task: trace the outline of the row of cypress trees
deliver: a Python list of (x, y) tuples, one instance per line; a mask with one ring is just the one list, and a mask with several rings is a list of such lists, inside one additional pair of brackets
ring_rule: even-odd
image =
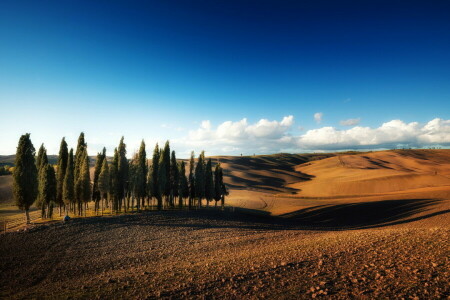
[(25, 212), (28, 224), (29, 220), (29, 208), (36, 200), (44, 218), (52, 218), (54, 205), (59, 206), (60, 214), (63, 209), (81, 215), (86, 212), (88, 202), (94, 201), (94, 209), (98, 214), (106, 205), (116, 212), (153, 207), (158, 209), (180, 207), (201, 207), (202, 201), (206, 200), (207, 205), (214, 200), (217, 207), (218, 200), (224, 206), (225, 196), (229, 194), (223, 181), (223, 171), (219, 162), (213, 168), (211, 159), (206, 160), (204, 152), (200, 154), (196, 164), (193, 151), (189, 163), (189, 174), (186, 176), (186, 166), (184, 161), (178, 162), (174, 151), (170, 152), (170, 145), (168, 141), (162, 149), (156, 143), (151, 164), (147, 160), (144, 140), (141, 144), (139, 150), (130, 161), (126, 157), (126, 145), (122, 137), (111, 162), (107, 160), (105, 147), (97, 156), (92, 183), (90, 178), (89, 161), (84, 133), (80, 133), (75, 155), (72, 148), (68, 152), (68, 146), (64, 138), (61, 142), (56, 171), (53, 166), (49, 164), (45, 147), (41, 145), (35, 161), (35, 150), (28, 134), (21, 136), (17, 150), (13, 176), (14, 180), (13, 190), (17, 206)]

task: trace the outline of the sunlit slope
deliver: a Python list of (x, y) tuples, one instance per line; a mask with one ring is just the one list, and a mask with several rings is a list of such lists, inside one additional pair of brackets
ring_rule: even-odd
[(345, 196), (368, 195), (446, 186), (450, 186), (450, 150), (398, 150), (396, 151), (384, 151), (353, 155), (342, 155), (297, 166), (296, 171), (314, 176), (313, 180), (289, 184), (288, 187), (301, 190), (298, 194), (304, 197), (326, 197)]

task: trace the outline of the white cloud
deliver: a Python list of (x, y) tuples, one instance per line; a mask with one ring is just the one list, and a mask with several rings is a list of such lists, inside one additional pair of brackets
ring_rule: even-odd
[(354, 126), (359, 124), (360, 122), (360, 118), (357, 118), (353, 119), (341, 120), (340, 123), (341, 126)]
[(323, 115), (323, 113), (319, 112), (318, 112), (314, 114), (314, 119), (318, 124), (321, 123)]
[(294, 123), (294, 117), (292, 115), (284, 117), (281, 121), (262, 119), (255, 123), (249, 124), (246, 117), (239, 121), (228, 121), (224, 122), (213, 129), (210, 121), (203, 121), (198, 129), (190, 131), (187, 138), (179, 142), (193, 147), (200, 148), (195, 151), (198, 151), (202, 147), (213, 153), (229, 153), (234, 154), (243, 152), (246, 153), (258, 153), (279, 151), (280, 146), (293, 145), (292, 137), (288, 135), (288, 131)]
[(450, 146), (450, 121), (437, 118), (423, 124), (416, 122), (406, 123), (400, 120), (393, 120), (382, 124), (376, 128), (357, 126), (343, 130), (328, 126), (309, 130), (303, 134), (296, 136), (289, 134), (294, 122), (294, 116), (286, 116), (281, 121), (262, 119), (255, 123), (249, 124), (246, 118), (239, 121), (226, 121), (214, 128), (210, 121), (203, 121), (198, 129), (189, 132), (188, 137), (174, 142), (187, 149), (191, 148), (197, 151), (204, 149), (210, 154), (238, 154), (315, 151), (327, 151), (349, 149), (374, 149), (404, 147), (424, 147), (437, 145), (446, 147)]
[(347, 130), (339, 130), (332, 127), (325, 127), (308, 131), (298, 139), (298, 146), (303, 149), (328, 149), (332, 150), (362, 148), (391, 148), (399, 146), (421, 147), (438, 144), (443, 146), (450, 145), (450, 120), (443, 120), (438, 118), (430, 121), (422, 126), (417, 122), (406, 123), (400, 120), (394, 120), (384, 123), (378, 128), (363, 127), (357, 126)]

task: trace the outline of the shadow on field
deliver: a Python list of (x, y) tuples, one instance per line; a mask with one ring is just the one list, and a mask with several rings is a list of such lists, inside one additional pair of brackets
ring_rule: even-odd
[(352, 229), (369, 228), (373, 228), (407, 223), (443, 214), (449, 213), (450, 209), (415, 217), (413, 216), (426, 211), (431, 207), (441, 202), (443, 200), (435, 199), (410, 199), (406, 200), (388, 200), (372, 202), (356, 203), (333, 205), (321, 205), (303, 209), (279, 216), (299, 226), (309, 226), (321, 228)]
[[(96, 231), (104, 231), (110, 228), (125, 228), (129, 226), (143, 226), (181, 228), (189, 227), (197, 230), (219, 228), (234, 228), (260, 230), (345, 230), (381, 227), (407, 223), (443, 214), (448, 214), (450, 210), (445, 210), (417, 216), (417, 214), (425, 212), (443, 200), (437, 199), (416, 199), (412, 200), (389, 200), (373, 202), (333, 205), (321, 205), (300, 210), (290, 213), (275, 217), (264, 211), (239, 208), (228, 208), (224, 211), (213, 208), (206, 208), (190, 210), (147, 211), (142, 213), (109, 217), (97, 217), (76, 219), (75, 223), (81, 222), (87, 225), (94, 225)], [(107, 226), (96, 226), (100, 224)]]

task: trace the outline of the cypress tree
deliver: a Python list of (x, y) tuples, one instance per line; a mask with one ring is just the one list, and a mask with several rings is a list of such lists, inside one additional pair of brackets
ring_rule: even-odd
[(138, 202), (140, 198), (143, 207), (145, 205), (146, 189), (147, 184), (146, 181), (148, 171), (145, 144), (144, 140), (142, 140), (138, 154), (138, 169), (135, 175), (137, 176), (136, 178), (138, 182), (137, 185), (136, 195), (138, 198)]
[(95, 212), (98, 212), (100, 204), (100, 200), (102, 199), (100, 191), (98, 187), (98, 182), (100, 173), (103, 165), (103, 161), (106, 157), (106, 147), (105, 149), (104, 147), (102, 152), (97, 154), (96, 162), (94, 170), (94, 178), (92, 192), (92, 199), (95, 203)]
[(206, 165), (205, 174), (205, 197), (207, 202), (207, 206), (209, 206), (209, 202), (213, 200), (214, 196), (214, 186), (212, 170), (212, 163), (210, 158), (209, 158)]
[(79, 156), (81, 161), (78, 177), (75, 178), (75, 196), (78, 207), (78, 214), (82, 216), (83, 205), (85, 205), (90, 201), (91, 195), (90, 183), (89, 164), (89, 158), (87, 152), (87, 150), (84, 146), (83, 151)]
[(158, 184), (156, 192), (157, 194), (158, 206), (158, 210), (161, 210), (163, 207), (163, 197), (167, 188), (166, 188), (169, 183), (168, 181), (167, 183), (167, 170), (166, 172), (167, 165), (165, 164), (164, 155), (164, 151), (161, 151), (159, 166), (158, 174), (157, 178)]
[(47, 164), (48, 162), (46, 151), (46, 150), (43, 143), (42, 143), (38, 151), (37, 159), (36, 160), (36, 164), (38, 173), (42, 165)]
[(118, 191), (117, 189), (118, 202), (119, 205), (118, 210), (120, 211), (122, 206), (122, 202), (127, 192), (128, 186), (129, 165), (128, 160), (126, 157), (126, 145), (124, 142), (124, 137), (122, 137), (119, 144), (118, 151), (119, 158), (118, 161), (118, 170), (117, 168), (118, 174)]
[(87, 152), (85, 152), (85, 153), (80, 175), (82, 188), (81, 197), (81, 201), (86, 205), (91, 199), (91, 184), (90, 180), (89, 163), (89, 158), (87, 154)]
[(155, 197), (157, 201), (158, 205), (158, 209), (160, 209), (160, 207), (161, 195), (159, 185), (159, 170), (160, 150), (157, 142), (156, 144), (153, 152), (152, 163), (151, 173), (152, 193), (152, 197)]
[[(166, 199), (166, 203), (172, 204), (170, 203), (170, 199), (171, 193), (171, 179), (170, 156), (171, 154), (169, 141), (166, 141), (164, 148), (161, 155), (162, 161), (161, 165), (162, 164), (164, 165), (165, 175), (164, 185), (159, 184), (162, 188), (162, 193), (165, 197)], [(164, 176), (164, 174), (161, 175)]]
[(61, 216), (61, 208), (64, 203), (63, 198), (63, 190), (64, 180), (66, 172), (69, 154), (68, 153), (68, 147), (64, 137), (63, 137), (61, 141), (58, 159), (57, 168), (57, 189), (56, 202), (59, 206), (59, 211)]
[(41, 201), (42, 218), (52, 218), (53, 207), (56, 200), (56, 188), (57, 188), (55, 172), (53, 167), (49, 164), (43, 164), (39, 173), (39, 193)]
[(74, 162), (73, 149), (70, 149), (64, 180), (63, 187), (63, 200), (66, 206), (66, 211), (67, 213), (69, 207), (74, 205), (75, 201), (74, 179)]
[(30, 139), (30, 134), (28, 133), (20, 137), (16, 153), (15, 162), (15, 167), (13, 173), (13, 191), (15, 202), (19, 209), (25, 211), (26, 223), (30, 224), (29, 209), (36, 199), (38, 194), (38, 174), (35, 162), (35, 149)]
[(171, 193), (171, 203), (173, 207), (174, 205), (174, 199), (178, 197), (179, 191), (179, 169), (178, 164), (176, 158), (175, 151), (172, 151), (171, 156), (171, 161), (170, 165), (171, 169), (170, 175)]
[(202, 151), (198, 158), (197, 165), (195, 171), (195, 189), (196, 197), (198, 201), (197, 205), (199, 206), (200, 208), (202, 204), (202, 200), (205, 196), (205, 170), (204, 155), (204, 151)]
[(152, 174), (153, 172), (153, 167), (150, 165), (149, 164), (147, 168), (148, 170), (147, 174), (146, 187), (147, 205), (149, 206), (153, 205), (151, 204), (152, 199), (154, 196), (153, 188), (154, 186)]
[(82, 166), (84, 158), (83, 156), (86, 149), (87, 145), (85, 142), (84, 132), (81, 132), (79, 137), (75, 154), (74, 167), (74, 175), (75, 181), (79, 176), (80, 170)]
[(194, 151), (191, 152), (190, 160), (189, 179), (189, 203), (188, 205), (190, 210), (192, 208), (196, 194), (195, 189), (195, 181), (194, 172), (195, 164), (194, 155)]
[(178, 196), (179, 198), (179, 207), (181, 208), (183, 205), (183, 199), (185, 199), (190, 196), (189, 195), (189, 190), (188, 181), (186, 175), (185, 164), (183, 160), (179, 165), (179, 179), (180, 177), (179, 184)]
[(110, 177), (108, 163), (106, 157), (103, 159), (101, 171), (99, 175), (98, 182), (98, 188), (99, 190), (102, 203), (102, 215), (103, 213), (103, 203), (106, 199), (107, 201), (107, 196), (110, 191)]
[(114, 150), (114, 155), (112, 163), (110, 169), (109, 167), (110, 175), (110, 195), (111, 207), (114, 212), (118, 212), (118, 193), (119, 189), (118, 180), (118, 167), (119, 155), (116, 147)]

